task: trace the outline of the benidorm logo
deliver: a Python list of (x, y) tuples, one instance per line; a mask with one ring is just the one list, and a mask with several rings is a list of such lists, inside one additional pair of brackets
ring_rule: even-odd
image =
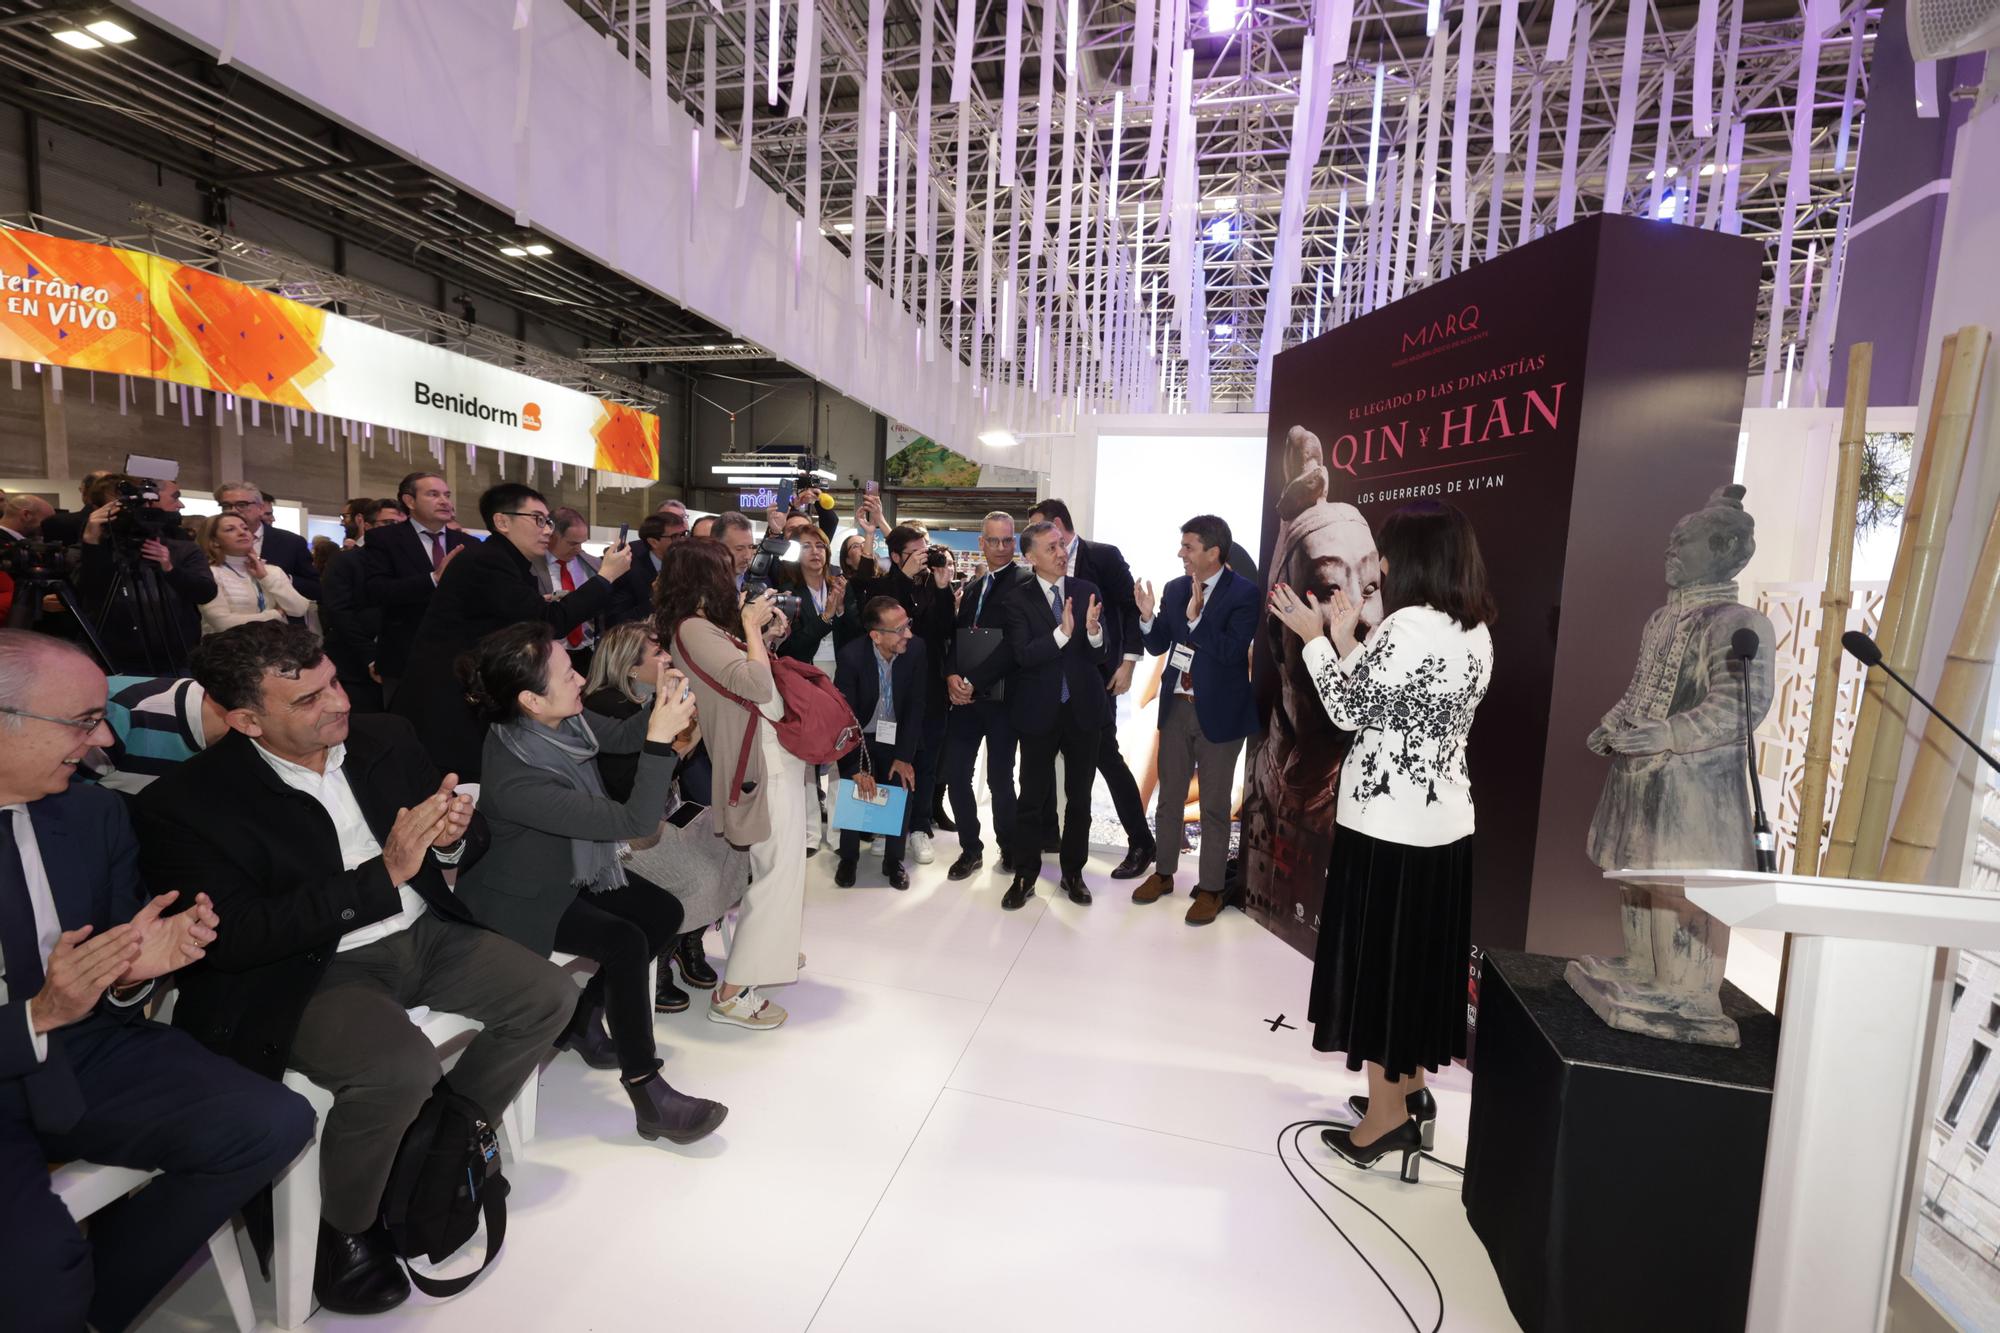
[[(509, 409), (495, 407), (469, 395), (458, 395), (436, 391), (422, 381), (414, 383), (415, 403), (419, 405), (462, 415), (475, 420), (492, 422), (508, 426), (522, 425), (520, 414)], [(539, 408), (531, 403), (528, 408), (537, 423), (529, 429), (539, 429)]]
[(1478, 305), (1468, 305), (1461, 310), (1424, 325), (1412, 332), (1404, 332), (1401, 336), (1401, 350), (1405, 352), (1449, 341), (1479, 329), (1481, 314)]
[(521, 425), (522, 429), (533, 432), (542, 430), (541, 410), (538, 404), (531, 402), (524, 405), (522, 410)]

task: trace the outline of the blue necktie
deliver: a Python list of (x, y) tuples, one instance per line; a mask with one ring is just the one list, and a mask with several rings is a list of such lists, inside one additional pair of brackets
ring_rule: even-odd
[[(45, 976), (28, 884), (14, 831), (15, 815), (10, 811), (0, 811), (0, 952), (4, 953), (9, 1001), (25, 1002), (41, 990)], [(59, 1134), (69, 1131), (83, 1115), (86, 1105), (72, 1069), (64, 1057), (58, 1032), (47, 1033), (48, 1058), (21, 1081), (33, 1126), (44, 1133)]]
[[(1060, 583), (1051, 586), (1050, 592), (1050, 605), (1060, 627), (1062, 615), (1062, 592)], [(1061, 678), (1060, 703), (1067, 703), (1071, 697), (1065, 671)]]

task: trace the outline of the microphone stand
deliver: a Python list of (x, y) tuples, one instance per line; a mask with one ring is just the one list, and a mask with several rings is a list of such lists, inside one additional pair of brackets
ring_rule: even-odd
[(1980, 746), (1963, 730), (1934, 706), (1931, 701), (1919, 692), (1884, 660), (1879, 659), (1870, 665), (1877, 666), (1900, 685), (1910, 697), (1920, 703), (1989, 767), (2000, 773), (2000, 761)]
[(1749, 689), (1749, 675), (1752, 658), (1742, 656), (1742, 692), (1748, 774), (1754, 814), (1753, 833), (1756, 867), (1759, 872), (1776, 873), (1775, 840), (1768, 823), (1757, 770), (1757, 757), (1751, 718), (1751, 705)]

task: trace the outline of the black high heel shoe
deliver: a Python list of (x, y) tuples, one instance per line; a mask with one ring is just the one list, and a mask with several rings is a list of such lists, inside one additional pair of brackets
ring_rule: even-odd
[[(1422, 1148), (1428, 1151), (1435, 1148), (1435, 1122), (1437, 1115), (1437, 1106), (1427, 1086), (1405, 1096), (1406, 1111), (1418, 1123)], [(1346, 1104), (1358, 1120), (1365, 1119), (1369, 1103), (1369, 1097), (1356, 1095), (1349, 1098)]]
[(1352, 1142), (1353, 1129), (1348, 1127), (1329, 1128), (1322, 1131), (1322, 1142), (1339, 1156), (1358, 1168), (1369, 1169), (1380, 1159), (1393, 1153), (1401, 1153), (1400, 1179), (1405, 1183), (1418, 1184), (1418, 1170), (1422, 1152), (1421, 1135), (1415, 1121), (1407, 1121), (1363, 1148)]

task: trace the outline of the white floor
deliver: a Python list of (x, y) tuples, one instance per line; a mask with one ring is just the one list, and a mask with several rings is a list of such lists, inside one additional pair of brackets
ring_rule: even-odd
[[(673, 1329), (752, 1333), (1255, 1327), (1393, 1332), (1410, 1326), (1359, 1258), (1288, 1179), (1274, 1144), (1291, 1120), (1332, 1119), (1362, 1080), (1311, 1047), (1302, 1022), (1311, 965), (1236, 910), (1200, 931), (1182, 924), (1187, 893), (1137, 909), (1102, 857), (1090, 865), (1091, 908), (1055, 901), (1052, 863), (1038, 901), (1011, 915), (998, 908), (1005, 882), (994, 868), (960, 885), (945, 880), (954, 840), (946, 834), (907, 894), (884, 889), (867, 856), (857, 889), (833, 889), (830, 853), (810, 861), (804, 976), (775, 995), (793, 1014), (781, 1030), (758, 1034), (708, 1023), (701, 1007), (658, 1021), (667, 1077), (678, 1087), (727, 1102), (732, 1115), (717, 1136), (685, 1150), (638, 1141), (616, 1077), (562, 1056), (544, 1072), (539, 1135), (509, 1172), (513, 1185), (507, 1246), (498, 1264), (464, 1296), (442, 1303), (420, 1296), (373, 1321), (316, 1315), (311, 1326), (490, 1331)], [(1427, 1166), (1423, 1185), (1403, 1186), (1386, 1165), (1364, 1175), (1333, 1161), (1308, 1132), (1309, 1158), (1397, 1226), (1423, 1254), (1443, 1285), (1445, 1330), (1515, 1330), (1483, 1251), (1466, 1224), (1455, 1174)], [(1299, 1167), (1314, 1194), (1390, 1279), (1425, 1331), (1437, 1318), (1437, 1297), (1411, 1257), (1365, 1213)], [(150, 1333), (226, 1325), (214, 1272), (199, 1268), (143, 1327)], [(1439, 1156), (1462, 1162), (1470, 1083), (1462, 1068), (1439, 1079)], [(268, 1319), (271, 1295), (252, 1271), (259, 1314)]]

